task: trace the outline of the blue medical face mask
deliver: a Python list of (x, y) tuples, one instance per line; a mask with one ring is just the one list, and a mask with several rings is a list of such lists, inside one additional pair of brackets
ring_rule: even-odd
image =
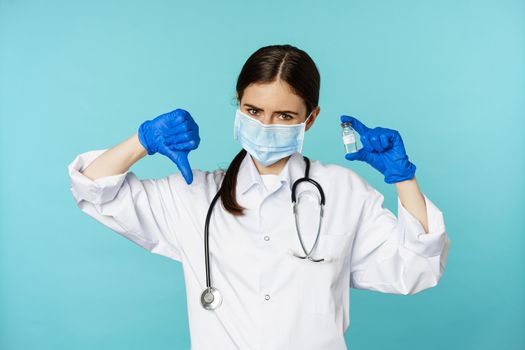
[(306, 123), (310, 117), (313, 111), (310, 114), (305, 121), (299, 124), (288, 125), (278, 124), (265, 124), (244, 113), (238, 108), (236, 112), (234, 126), (234, 139), (239, 141), (244, 149), (260, 163), (265, 166), (271, 165), (281, 159), (291, 155), (296, 152), (301, 152), (304, 139), (305, 129)]

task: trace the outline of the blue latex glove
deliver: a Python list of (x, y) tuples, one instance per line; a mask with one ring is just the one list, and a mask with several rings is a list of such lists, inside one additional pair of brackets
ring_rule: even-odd
[(349, 153), (344, 156), (348, 160), (358, 160), (365, 161), (380, 172), (385, 176), (384, 181), (389, 184), (411, 179), (415, 176), (416, 166), (409, 161), (400, 133), (395, 130), (379, 127), (371, 129), (352, 116), (341, 115), (341, 122), (351, 122), (353, 128), (358, 132), (363, 147), (355, 153)]
[(140, 142), (147, 151), (148, 155), (152, 155), (158, 152), (170, 158), (177, 166), (188, 185), (193, 182), (193, 174), (188, 159), (188, 153), (192, 150), (197, 148), (200, 142), (199, 131), (200, 129), (188, 111), (181, 109), (176, 109), (172, 111), (158, 116), (152, 120), (148, 120), (142, 123), (138, 130), (138, 137)]

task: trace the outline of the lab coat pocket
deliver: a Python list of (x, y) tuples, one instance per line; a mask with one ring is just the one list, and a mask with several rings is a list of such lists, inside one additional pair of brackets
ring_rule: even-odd
[[(329, 314), (335, 312), (336, 306), (341, 300), (344, 294), (339, 282), (344, 276), (345, 271), (344, 267), (347, 260), (350, 235), (344, 234), (324, 234), (319, 237), (318, 245), (312, 254), (313, 258), (318, 259), (324, 258), (326, 260), (319, 262), (314, 262), (307, 259), (301, 259), (290, 255), (296, 267), (296, 273), (299, 274), (300, 286), (299, 296), (303, 310), (308, 313), (323, 314)], [(304, 251), (294, 251), (299, 255), (304, 256)], [(307, 248), (312, 249), (310, 244)]]

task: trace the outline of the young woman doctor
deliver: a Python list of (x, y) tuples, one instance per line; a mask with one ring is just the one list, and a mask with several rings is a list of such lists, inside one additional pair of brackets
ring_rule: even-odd
[[(228, 168), (206, 171), (190, 168), (188, 153), (200, 144), (198, 125), (187, 110), (177, 109), (142, 123), (134, 136), (110, 149), (94, 150), (79, 154), (68, 166), (72, 193), (80, 209), (106, 226), (149, 251), (182, 262), (185, 280), (192, 349), (346, 349), (344, 334), (349, 326), (349, 288), (408, 295), (436, 286), (444, 272), (450, 241), (446, 233), (442, 212), (419, 189), (415, 176), (415, 165), (409, 161), (399, 131), (380, 127), (369, 128), (352, 116), (341, 116), (340, 121), (350, 121), (360, 137), (363, 148), (345, 158), (367, 162), (383, 174), (386, 183), (395, 184), (398, 195), (398, 216), (383, 207), (384, 196), (349, 168), (316, 160), (306, 161), (301, 152), (305, 132), (311, 128), (320, 112), (318, 104), (320, 77), (315, 64), (307, 53), (290, 45), (271, 45), (255, 51), (241, 68), (236, 87), (238, 107), (234, 122), (234, 137), (243, 148), (234, 158)], [(159, 179), (140, 179), (128, 169), (142, 157), (156, 153), (168, 156), (181, 172)], [(320, 186), (323, 194), (309, 181), (300, 182), (295, 189), (299, 211), (297, 222), (291, 198), (295, 181), (305, 176), (308, 167), (308, 176)], [(213, 210), (209, 210), (214, 198), (218, 200)]]

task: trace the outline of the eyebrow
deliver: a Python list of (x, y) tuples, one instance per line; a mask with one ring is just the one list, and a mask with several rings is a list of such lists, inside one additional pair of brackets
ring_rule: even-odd
[[(242, 105), (255, 109), (263, 111), (263, 109), (247, 103), (245, 103)], [(299, 113), (292, 111), (275, 111), (278, 113), (286, 113), (290, 114), (299, 115)]]

